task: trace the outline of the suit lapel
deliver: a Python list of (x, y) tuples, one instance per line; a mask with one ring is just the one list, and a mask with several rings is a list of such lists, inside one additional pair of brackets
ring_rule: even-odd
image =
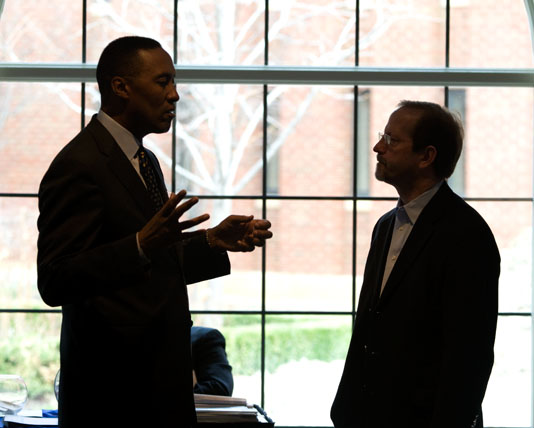
[(100, 150), (107, 159), (107, 163), (109, 168), (121, 183), (131, 196), (140, 210), (147, 219), (152, 217), (154, 213), (153, 203), (141, 179), (129, 161), (111, 135), (98, 120), (95, 115), (86, 128), (94, 137), (96, 143)]
[[(436, 194), (422, 211), (411, 232), (392, 270), (381, 296), (379, 300), (379, 305), (383, 305), (395, 291), (401, 283), (407, 272), (417, 263), (417, 259), (436, 230), (436, 224), (445, 213), (449, 196), (453, 194), (446, 182), (443, 184)], [(385, 266), (381, 264), (382, 274)], [(389, 251), (389, 244), (385, 251)]]

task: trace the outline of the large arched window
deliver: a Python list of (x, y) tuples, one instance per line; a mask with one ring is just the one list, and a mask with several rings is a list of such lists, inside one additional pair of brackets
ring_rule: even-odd
[(263, 252), (232, 256), (233, 275), (190, 287), (191, 306), (196, 324), (218, 327), (226, 337), (235, 379), (235, 394), (262, 405), (279, 426), (330, 426), (329, 411), (345, 359), (372, 228), (379, 216), (395, 204), (395, 192), (373, 178), (374, 158), (371, 148), (396, 104), (403, 99), (424, 99), (447, 105), (461, 114), (466, 128), (465, 149), (451, 183), (486, 219), (495, 233), (502, 259), (499, 318), (495, 364), (484, 404), (486, 427), (533, 427), (533, 227), (534, 61), (532, 37), (534, 6), (533, 0), (360, 0), (350, 1), (242, 0), (0, 0), (0, 372), (16, 372), (26, 377), (33, 406), (55, 407), (52, 382), (59, 365), (58, 346), (61, 312), (45, 307), (36, 289), (37, 192), (40, 179), (54, 155), (80, 130), (100, 106), (94, 74), (99, 54), (109, 41), (121, 35), (136, 34), (157, 38), (175, 59), (179, 92), (178, 117), (171, 133), (146, 138), (162, 164), (169, 191), (184, 188), (202, 198), (198, 211), (210, 211), (214, 222), (234, 211), (271, 219), (275, 236)]

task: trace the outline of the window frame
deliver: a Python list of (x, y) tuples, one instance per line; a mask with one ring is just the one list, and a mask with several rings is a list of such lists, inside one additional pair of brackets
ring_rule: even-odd
[[(269, 85), (304, 85), (353, 86), (357, 106), (358, 86), (419, 86), (444, 87), (446, 105), (448, 87), (505, 87), (534, 88), (534, 68), (524, 69), (498, 68), (452, 68), (448, 66), (448, 53), (450, 0), (446, 0), (447, 11), (446, 48), (445, 66), (440, 68), (418, 68), (362, 67), (358, 65), (358, 31), (356, 37), (356, 64), (352, 67), (310, 67), (268, 66), (268, 39), (265, 36), (265, 66), (197, 66), (175, 65), (177, 84), (231, 84), (264, 85), (264, 130), (266, 126), (266, 93)], [(297, 199), (318, 200), (324, 199), (345, 200), (353, 205), (353, 291), (352, 308), (351, 312), (293, 311), (269, 311), (265, 309), (266, 271), (266, 250), (262, 248), (262, 309), (255, 311), (192, 311), (193, 314), (248, 314), (261, 316), (261, 405), (264, 406), (265, 362), (265, 327), (266, 315), (350, 315), (355, 318), (357, 300), (355, 279), (356, 241), (356, 202), (364, 200), (391, 200), (395, 198), (378, 198), (357, 194), (357, 174), (354, 174), (353, 195), (345, 197), (306, 197), (284, 196), (269, 194), (266, 187), (266, 168), (263, 168), (263, 194), (246, 197), (261, 200), (262, 212), (265, 217), (267, 201), (278, 199), (293, 200)], [(83, 4), (83, 45), (81, 62), (74, 64), (44, 63), (0, 63), (0, 82), (77, 82), (81, 84), (82, 101), (81, 128), (85, 125), (85, 109), (84, 100), (85, 84), (95, 82), (96, 64), (87, 64), (85, 59), (86, 45), (86, 21), (87, 7), (86, 0), (81, 0)], [(531, 320), (531, 332), (532, 366), (531, 389), (534, 388), (534, 319), (532, 312), (534, 305), (534, 291), (532, 295), (531, 312), (501, 312), (498, 316), (529, 316)], [(534, 0), (524, 0), (529, 23), (533, 54), (534, 56)], [(0, 308), (0, 313), (62, 313), (57, 309), (12, 309)], [(474, 201), (526, 201), (534, 205), (534, 194), (527, 198), (465, 198)], [(37, 193), (0, 193), (0, 197), (22, 197), (37, 198)], [(176, 34), (178, 1), (174, 0), (175, 20), (174, 59), (177, 55), (177, 45)], [(266, 149), (267, 143), (264, 131), (263, 152), (263, 164), (267, 163)], [(264, 28), (268, 29), (269, 0), (265, 0), (266, 23)], [(223, 198), (240, 199), (232, 196), (201, 196), (207, 199)], [(534, 428), (534, 405), (532, 405), (530, 426)], [(0, 0), (0, 17), (4, 6), (4, 0)], [(357, 132), (354, 132), (354, 147), (357, 147)], [(531, 272), (531, 280), (534, 285), (534, 263)], [(359, 17), (359, 1), (356, 0), (356, 13)], [(173, 176), (172, 191), (177, 190)], [(173, 152), (177, 146), (173, 134)], [(534, 248), (534, 227), (531, 240)]]

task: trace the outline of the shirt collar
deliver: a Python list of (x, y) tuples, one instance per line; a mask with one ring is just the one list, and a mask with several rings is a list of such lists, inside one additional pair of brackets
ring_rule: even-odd
[(142, 143), (128, 130), (121, 125), (102, 110), (98, 111), (97, 118), (100, 122), (110, 133), (129, 160), (132, 160), (135, 156)]
[(403, 206), (400, 198), (397, 204), (397, 217), (403, 224), (408, 222), (414, 225), (423, 210), (428, 203), (437, 192), (444, 181), (442, 180), (435, 185), (430, 189), (420, 195), (408, 203)]

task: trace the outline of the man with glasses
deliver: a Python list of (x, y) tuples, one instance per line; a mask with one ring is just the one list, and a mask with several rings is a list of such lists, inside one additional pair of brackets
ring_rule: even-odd
[(397, 207), (381, 217), (374, 228), (351, 341), (344, 370), (330, 414), (336, 428), (461, 428), (482, 427), (481, 405), (493, 363), (493, 349), (497, 317), (498, 280), (500, 269), (500, 257), (492, 232), (479, 214), (449, 188), (447, 180), (452, 174), (461, 152), (463, 143), (463, 129), (459, 120), (445, 108), (429, 102), (403, 101), (392, 114), (374, 149), (377, 154), (376, 178), (395, 187), (399, 195)]

